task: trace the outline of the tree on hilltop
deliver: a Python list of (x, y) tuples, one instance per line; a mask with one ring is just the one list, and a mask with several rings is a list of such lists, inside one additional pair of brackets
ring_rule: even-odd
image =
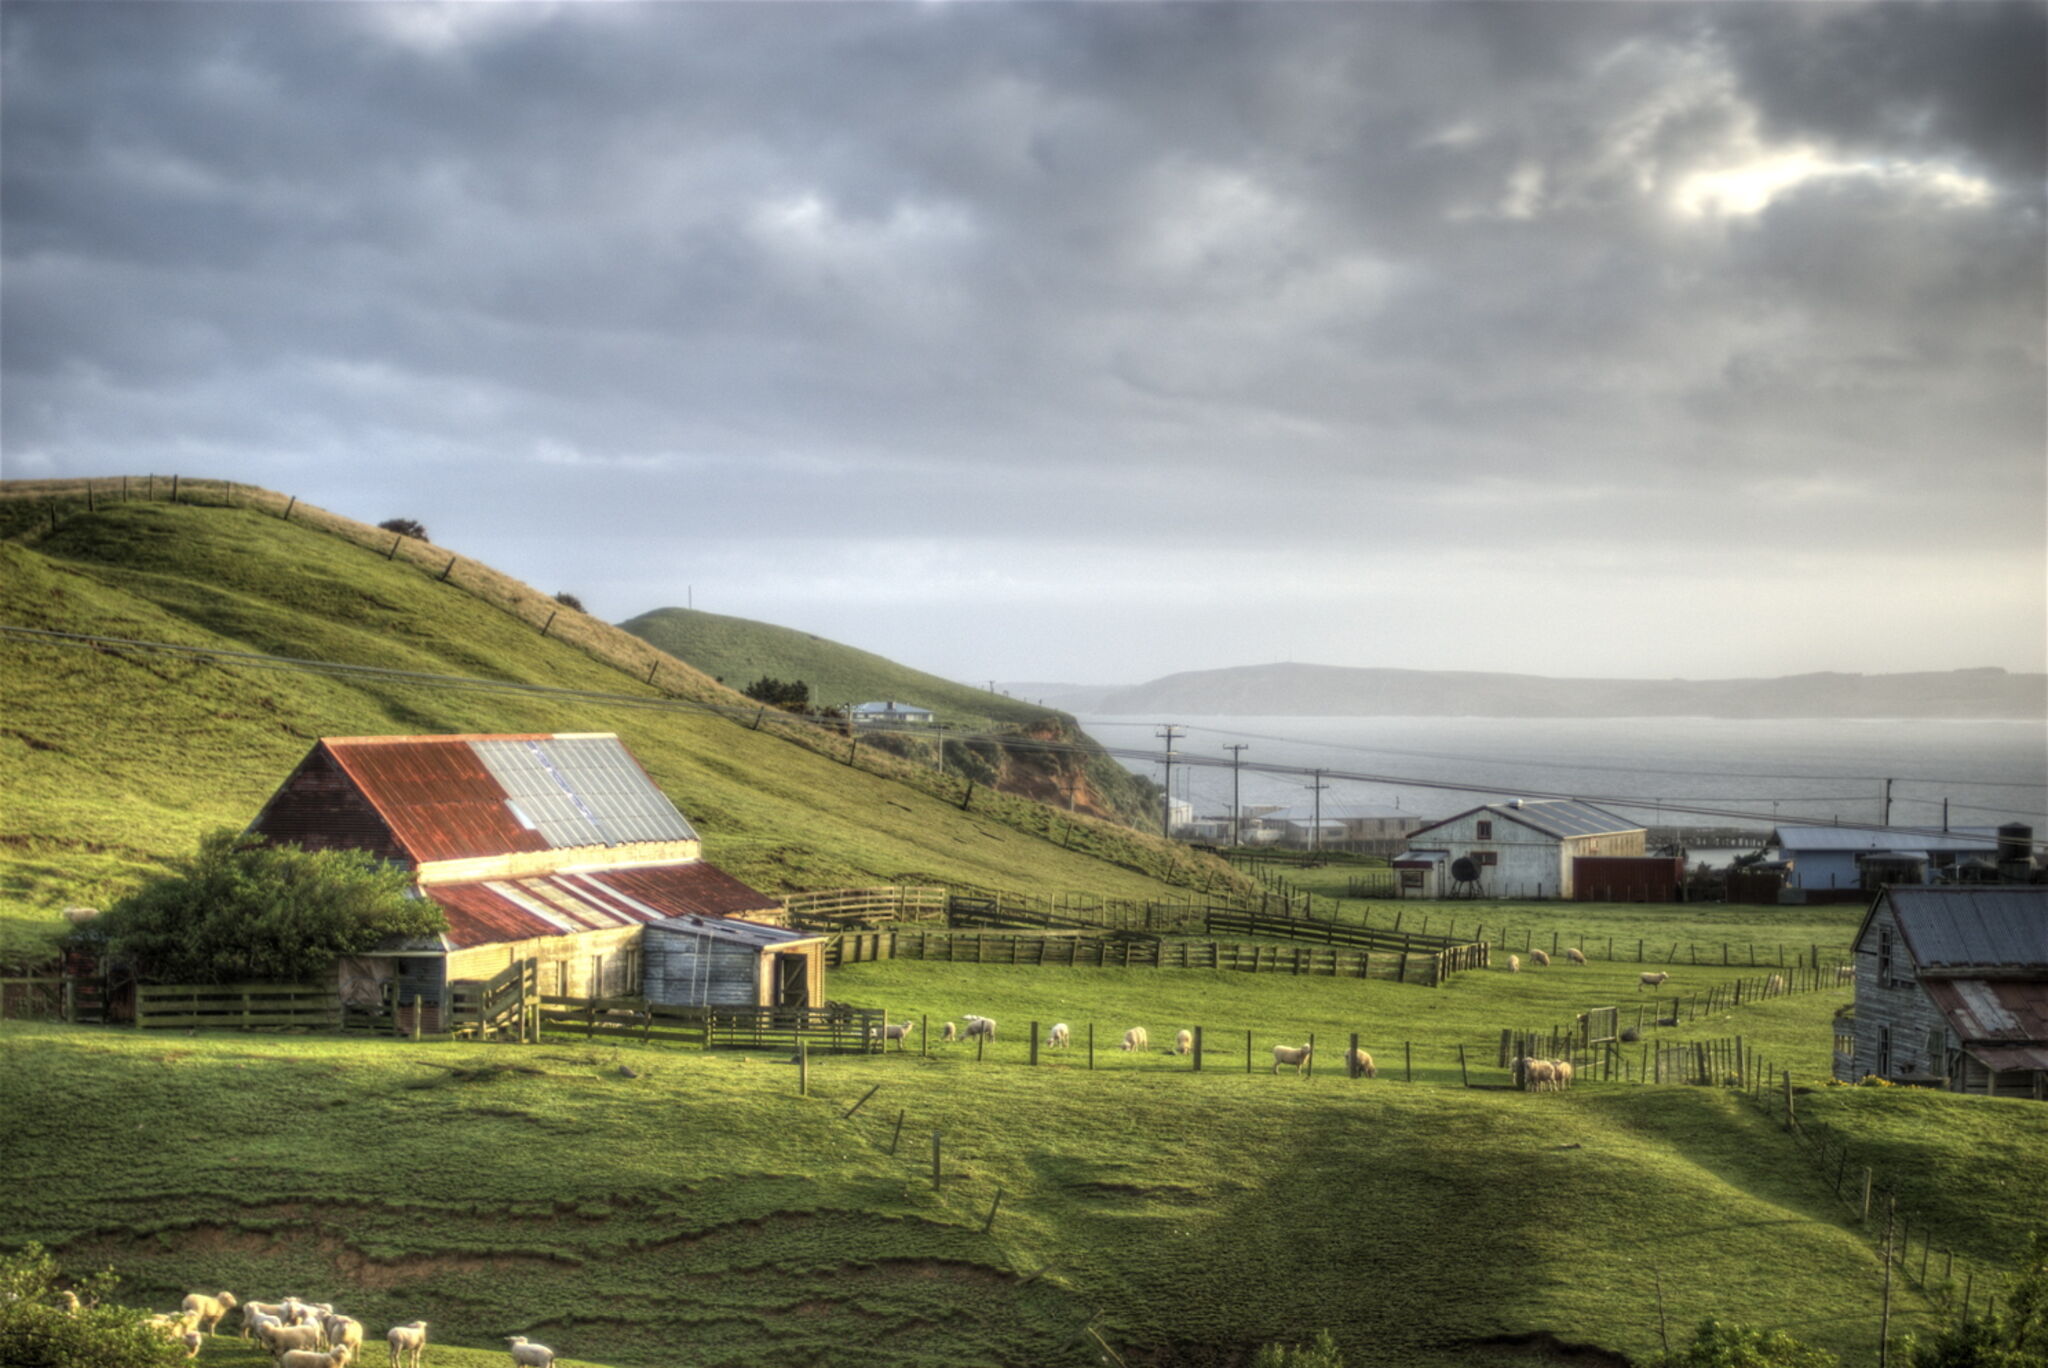
[(422, 540), (430, 540), (427, 529), (420, 523), (414, 520), (405, 518), (392, 518), (379, 523), (379, 528), (401, 536)]

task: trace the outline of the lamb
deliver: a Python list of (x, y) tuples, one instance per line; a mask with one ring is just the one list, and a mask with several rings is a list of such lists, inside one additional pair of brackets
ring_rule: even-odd
[(955, 1022), (948, 1021), (943, 1023), (941, 1043), (951, 1043), (960, 1039)]
[(1582, 950), (1576, 947), (1565, 950), (1567, 961), (1573, 964), (1582, 966), (1587, 964), (1587, 958)]
[(1139, 1026), (1128, 1029), (1123, 1036), (1120, 1049), (1126, 1052), (1145, 1051), (1149, 1046), (1149, 1036), (1146, 1028)]
[(318, 1352), (307, 1350), (290, 1350), (278, 1357), (278, 1368), (342, 1368), (354, 1357), (348, 1348), (338, 1347), (330, 1351)]
[(181, 1305), (186, 1313), (196, 1312), (198, 1316), (197, 1328), (203, 1333), (217, 1333), (218, 1322), (236, 1305), (236, 1300), (231, 1292), (223, 1291), (216, 1297), (198, 1293), (188, 1294)]
[(318, 1325), (296, 1325), (266, 1326), (258, 1332), (260, 1342), (275, 1357), (280, 1357), (286, 1352), (292, 1350), (318, 1350), (322, 1333)]
[(1376, 1078), (1376, 1066), (1371, 1055), (1363, 1047), (1349, 1051), (1347, 1059), (1353, 1075), (1359, 1078)]
[(1572, 1083), (1574, 1070), (1569, 1060), (1555, 1060), (1550, 1062), (1553, 1072), (1553, 1087), (1560, 1090), (1568, 1089)]
[(1192, 1032), (1186, 1029), (1180, 1029), (1176, 1035), (1174, 1049), (1174, 1053), (1184, 1056), (1192, 1052), (1193, 1045), (1193, 1037)]
[(1271, 1048), (1274, 1058), (1273, 1073), (1277, 1074), (1279, 1067), (1283, 1064), (1293, 1065), (1299, 1075), (1307, 1063), (1311, 1054), (1311, 1047), (1306, 1044), (1300, 1047), (1275, 1046)]
[(1070, 1026), (1066, 1023), (1060, 1022), (1054, 1024), (1051, 1028), (1046, 1043), (1049, 1048), (1066, 1048), (1070, 1042)]
[(906, 1048), (904, 1042), (907, 1037), (916, 1030), (916, 1022), (907, 1021), (900, 1025), (884, 1023), (883, 1038), (887, 1041), (893, 1041), (900, 1052)]
[(409, 1362), (413, 1368), (418, 1368), (426, 1339), (427, 1321), (417, 1320), (407, 1324), (390, 1328), (387, 1335), (391, 1365), (396, 1368), (403, 1363)]
[(1639, 992), (1644, 986), (1655, 987), (1660, 986), (1669, 979), (1670, 975), (1667, 971), (1659, 971), (1655, 972), (1645, 972), (1639, 975)]
[(204, 1341), (204, 1335), (195, 1329), (184, 1333), (180, 1338), (186, 1349), (186, 1357), (189, 1359), (197, 1357), (201, 1351)]
[(1508, 959), (1508, 970), (1512, 973), (1519, 973), (1521, 968), (1520, 956), (1511, 953)]
[(1536, 967), (1548, 967), (1550, 963), (1550, 958), (1547, 952), (1537, 949), (1530, 949), (1530, 958), (1532, 965)]
[(966, 1014), (965, 1036), (970, 1039), (981, 1037), (992, 1043), (996, 1038), (996, 1024), (994, 1020), (973, 1014)]
[(530, 1342), (523, 1336), (507, 1336), (513, 1363), (520, 1368), (551, 1368), (555, 1357), (554, 1351), (547, 1346)]

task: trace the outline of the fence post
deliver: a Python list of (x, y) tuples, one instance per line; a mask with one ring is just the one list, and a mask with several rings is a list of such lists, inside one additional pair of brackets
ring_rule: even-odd
[(1349, 1050), (1346, 1056), (1346, 1066), (1347, 1076), (1354, 1080), (1358, 1078), (1357, 1057), (1359, 1037), (1359, 1033), (1354, 1032), (1350, 1034)]
[(904, 1110), (899, 1109), (899, 1113), (897, 1117), (888, 1150), (888, 1154), (893, 1157), (897, 1149), (906, 1114)]
[(1466, 1057), (1465, 1044), (1459, 1043), (1458, 1048), (1462, 1084), (1465, 1088), (1470, 1088)]
[(1087, 1030), (1088, 1044), (1088, 1068), (1091, 1072), (1094, 1067), (1094, 1032), (1093, 1023), (1089, 1022)]
[(940, 1190), (942, 1178), (942, 1143), (940, 1133), (934, 1132), (932, 1136), (931, 1152), (932, 1158), (932, 1181), (935, 1190)]
[(928, 1021), (928, 1013), (920, 1016), (920, 1054), (922, 1058), (928, 1055), (928, 1044), (929, 1040)]
[(1311, 1032), (1308, 1038), (1308, 1052), (1304, 1060), (1304, 1072), (1306, 1076), (1312, 1077), (1313, 1073), (1315, 1054), (1314, 1046), (1315, 1042), (1315, 1034)]
[(808, 1096), (808, 1045), (807, 1040), (800, 1037), (798, 1043), (799, 1087), (799, 1096)]
[(1405, 1081), (1412, 1083), (1413, 1079), (1412, 1072), (1412, 1042), (1404, 1042), (1404, 1063)]
[(1873, 1170), (1866, 1166), (1863, 1171), (1862, 1193), (1860, 1207), (1859, 1222), (1868, 1223), (1873, 1180)]
[(1038, 1033), (1040, 1023), (1034, 1019), (1030, 1024), (1029, 1057), (1028, 1063), (1033, 1066), (1038, 1065), (1039, 1045)]
[(1003, 1190), (999, 1185), (983, 1227), (982, 1232), (985, 1236), (991, 1232), (1003, 1195)]
[(1203, 1040), (1203, 1028), (1198, 1025), (1193, 1028), (1192, 1070), (1198, 1072), (1202, 1070)]

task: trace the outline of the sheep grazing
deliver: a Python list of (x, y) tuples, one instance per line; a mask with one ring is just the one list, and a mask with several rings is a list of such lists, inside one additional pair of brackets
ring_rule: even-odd
[(329, 1351), (293, 1350), (287, 1351), (278, 1358), (278, 1368), (345, 1368), (353, 1356), (352, 1351), (344, 1347), (337, 1347)]
[(953, 1043), (959, 1039), (959, 1034), (955, 1023), (951, 1021), (943, 1022), (941, 1038), (941, 1043)]
[(1587, 964), (1587, 958), (1582, 950), (1574, 947), (1566, 949), (1565, 953), (1568, 963), (1583, 966)]
[(1191, 1031), (1186, 1029), (1182, 1029), (1177, 1032), (1174, 1048), (1175, 1054), (1184, 1056), (1192, 1052), (1193, 1044), (1193, 1035)]
[(1511, 953), (1508, 959), (1508, 971), (1512, 973), (1519, 973), (1521, 969), (1521, 964), (1519, 956)]
[(1532, 966), (1537, 967), (1547, 967), (1551, 964), (1549, 954), (1539, 949), (1531, 949), (1529, 953)]
[(1574, 1072), (1572, 1064), (1567, 1060), (1549, 1061), (1553, 1071), (1552, 1083), (1554, 1088), (1560, 1090), (1567, 1089), (1571, 1086)]
[(186, 1349), (186, 1355), (188, 1359), (196, 1358), (201, 1351), (204, 1341), (204, 1335), (196, 1330), (185, 1332), (180, 1339)]
[(182, 1308), (186, 1313), (198, 1313), (197, 1328), (203, 1333), (217, 1333), (218, 1322), (236, 1305), (236, 1300), (231, 1292), (223, 1291), (216, 1297), (198, 1293), (189, 1294), (183, 1299)]
[(389, 1360), (393, 1368), (408, 1364), (413, 1368), (418, 1368), (426, 1341), (427, 1321), (417, 1320), (407, 1324), (390, 1328), (387, 1333), (387, 1342), (389, 1346)]
[(258, 1333), (259, 1341), (275, 1358), (291, 1350), (315, 1351), (320, 1348), (321, 1332), (319, 1325), (294, 1325), (264, 1326)]
[(995, 1020), (968, 1013), (966, 1020), (965, 1036), (970, 1039), (984, 1038), (991, 1043), (996, 1039), (996, 1025)]
[(1655, 972), (1645, 972), (1639, 975), (1639, 991), (1644, 987), (1659, 987), (1669, 979), (1670, 975), (1667, 971), (1657, 971)]
[(1376, 1078), (1376, 1066), (1371, 1055), (1361, 1047), (1348, 1052), (1347, 1059), (1352, 1075), (1358, 1078)]
[(1069, 1045), (1071, 1032), (1070, 1027), (1067, 1023), (1062, 1022), (1052, 1025), (1046, 1043), (1049, 1048), (1064, 1048)]
[(1149, 1047), (1149, 1036), (1146, 1028), (1139, 1026), (1128, 1029), (1124, 1034), (1120, 1047), (1125, 1052), (1143, 1051)]
[(555, 1357), (554, 1351), (547, 1346), (530, 1342), (523, 1336), (511, 1336), (507, 1338), (513, 1362), (519, 1368), (551, 1368)]
[(1306, 1044), (1300, 1047), (1274, 1046), (1272, 1050), (1274, 1061), (1272, 1072), (1276, 1074), (1282, 1064), (1293, 1065), (1298, 1074), (1302, 1072), (1311, 1055), (1311, 1047)]
[(1766, 982), (1766, 995), (1781, 995), (1785, 990), (1785, 981), (1781, 974), (1772, 974)]

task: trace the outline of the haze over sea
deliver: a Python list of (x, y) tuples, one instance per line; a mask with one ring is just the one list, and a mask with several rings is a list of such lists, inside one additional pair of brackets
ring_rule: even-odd
[[(1198, 816), (1229, 812), (1232, 784), (1229, 744), (1242, 743), (1241, 801), (1246, 805), (1313, 803), (1311, 775), (1260, 773), (1255, 764), (1326, 770), (1323, 805), (1373, 805), (1438, 817), (1516, 793), (1565, 794), (1595, 800), (1651, 825), (1756, 825), (1882, 821), (1888, 778), (1892, 825), (1941, 827), (1946, 799), (1949, 825), (1983, 827), (2016, 820), (2048, 832), (2048, 721), (1821, 719), (1196, 716), (1170, 719), (1183, 732), (1174, 743), (1173, 793), (1192, 802)], [(1083, 714), (1083, 728), (1112, 751), (1162, 751), (1162, 718)], [(1160, 763), (1124, 756), (1126, 767), (1159, 781)], [(1749, 815), (1740, 819), (1673, 812), (1672, 804)], [(1424, 787), (1402, 780), (1461, 786), (1455, 789)]]

